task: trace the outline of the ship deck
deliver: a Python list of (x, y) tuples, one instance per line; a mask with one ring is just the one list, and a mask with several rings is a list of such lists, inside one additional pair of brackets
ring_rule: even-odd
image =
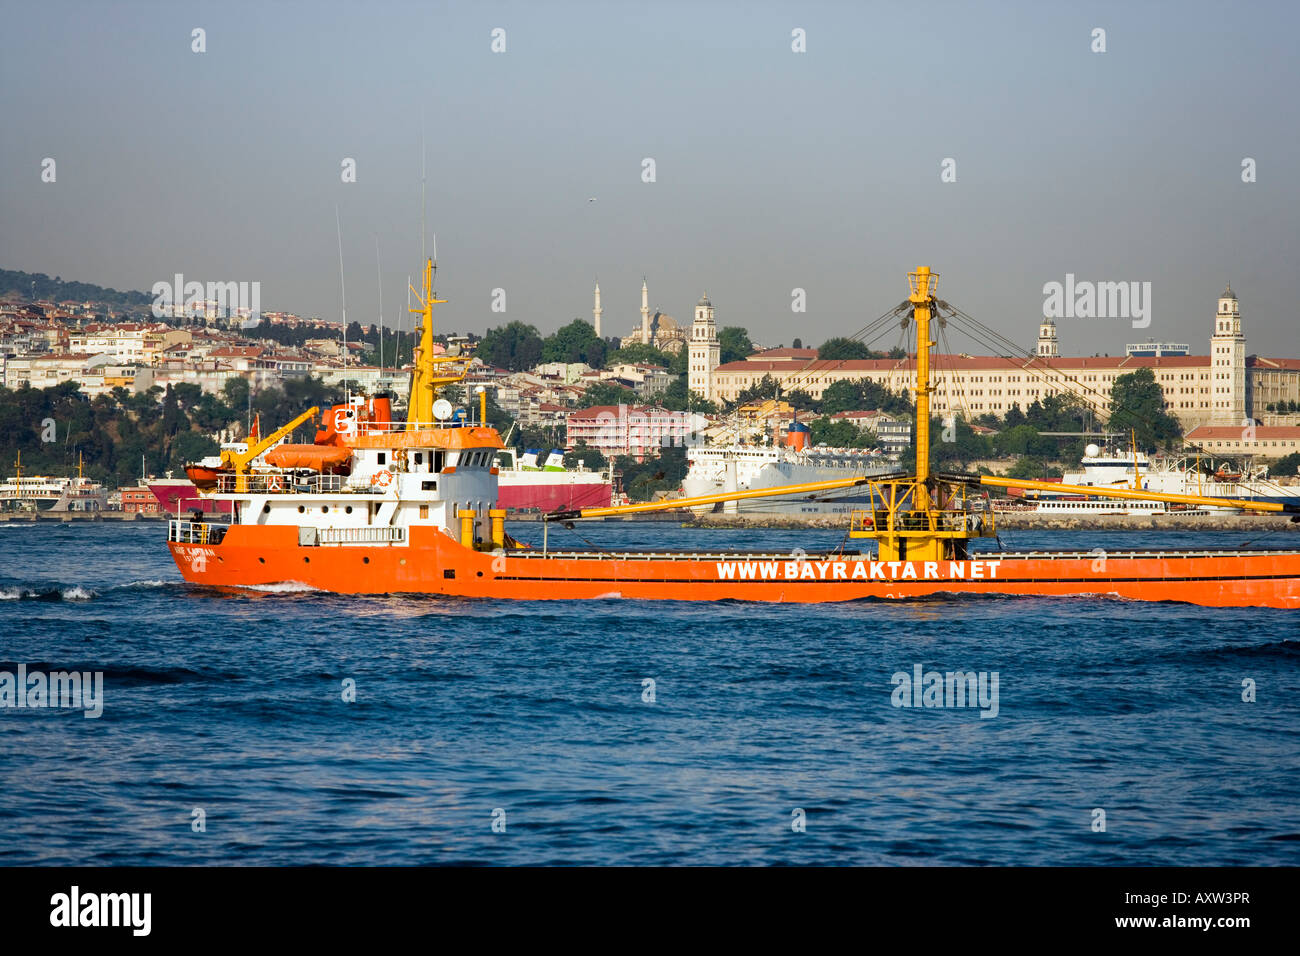
[[(712, 560), (841, 561), (847, 559), (875, 560), (868, 551), (852, 550), (812, 552), (803, 553), (731, 550), (655, 551), (543, 550), (539, 548), (506, 551), (510, 558), (653, 561)], [(1267, 555), (1298, 555), (1300, 549), (1273, 549), (1261, 548), (1240, 550), (1078, 551), (991, 551), (971, 550), (967, 559), (980, 561), (1051, 560), (1132, 560), (1241, 557)]]

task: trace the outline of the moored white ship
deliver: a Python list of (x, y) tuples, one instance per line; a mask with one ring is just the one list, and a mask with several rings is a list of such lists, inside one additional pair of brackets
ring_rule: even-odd
[[(688, 497), (736, 491), (755, 490), (846, 478), (882, 475), (895, 469), (897, 464), (877, 450), (809, 446), (810, 431), (807, 425), (795, 423), (789, 426), (784, 444), (759, 445), (745, 444), (694, 447), (687, 450), (688, 472), (682, 484), (683, 494)], [(747, 514), (847, 514), (869, 502), (870, 493), (863, 489), (820, 496), (792, 495), (752, 499), (742, 506)], [(692, 509), (699, 513), (727, 509), (726, 504)], [(736, 503), (730, 503), (731, 511), (737, 510)]]
[[(1109, 452), (1089, 443), (1081, 460), (1082, 471), (1065, 474), (1063, 484), (1089, 487), (1152, 491), (1164, 494), (1189, 495), (1211, 498), (1264, 501), (1295, 505), (1300, 503), (1300, 485), (1283, 485), (1268, 477), (1266, 468), (1237, 470), (1231, 464), (1198, 461), (1193, 457), (1169, 457), (1150, 459), (1143, 453), (1127, 451)], [(1117, 509), (1114, 513), (1135, 513), (1152, 513), (1142, 503), (1116, 501)], [(1029, 496), (1047, 500), (1058, 499), (1055, 506), (1038, 510), (1062, 511), (1059, 499), (1071, 496), (1060, 493), (1040, 491)], [(1231, 507), (1218, 508), (1207, 506), (1214, 510), (1239, 510)]]

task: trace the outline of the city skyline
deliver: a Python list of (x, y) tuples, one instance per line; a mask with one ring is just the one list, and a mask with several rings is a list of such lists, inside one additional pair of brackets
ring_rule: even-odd
[[(741, 18), (727, 5), (601, 8), (580, 4), (529, 6), (302, 5), (202, 7), (66, 4), (10, 8), (5, 20), (28, 39), (5, 59), (3, 170), (1, 266), (143, 292), (178, 272), (206, 281), (260, 281), (263, 309), (340, 319), (338, 207), (349, 322), (378, 320), (377, 239), (386, 326), (409, 327), (404, 286), (420, 264), (421, 140), (427, 162), (427, 249), (438, 243), (441, 330), (479, 332), (517, 319), (548, 333), (577, 317), (591, 321), (591, 286), (601, 277), (604, 334), (625, 336), (640, 323), (640, 283), (648, 275), (653, 305), (685, 324), (702, 289), (710, 290), (719, 326), (740, 325), (767, 345), (851, 335), (906, 296), (906, 272), (924, 263), (941, 273), (939, 294), (1029, 349), (1052, 281), (1150, 282), (1150, 325), (1115, 319), (1057, 318), (1063, 351), (1119, 354), (1129, 341), (1205, 341), (1218, 291), (1232, 281), (1257, 354), (1294, 355), (1298, 279), (1287, 258), (1297, 203), (1295, 105), (1269, 92), (1296, 86), (1297, 69), (1285, 46), (1294, 10), (1263, 5), (1277, 29), (1253, 31), (1253, 17), (1205, 4), (1187, 5), (1176, 22), (1153, 6), (1100, 5), (1088, 12), (933, 4), (925, 12), (833, 4), (788, 10), (761, 4)], [(906, 42), (919, 22), (925, 56), (917, 59)], [(1243, 182), (1243, 160), (1256, 163), (1257, 181)], [(193, 52), (192, 29), (203, 28), (204, 52)], [(42, 181), (44, 160), (55, 160), (56, 180)], [(1105, 30), (1106, 52), (1093, 52), (1096, 28)], [(655, 181), (644, 182), (644, 159), (654, 159)], [(807, 312), (790, 309), (802, 289)], [(353, 159), (357, 181), (341, 181)]]

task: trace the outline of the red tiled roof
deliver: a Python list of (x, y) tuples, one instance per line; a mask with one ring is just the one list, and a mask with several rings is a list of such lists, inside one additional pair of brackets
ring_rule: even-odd
[[(1237, 426), (1203, 426), (1192, 429), (1184, 437), (1189, 440), (1233, 440), (1242, 441), (1244, 428)], [(1254, 431), (1254, 440), (1273, 439), (1300, 440), (1300, 426), (1255, 426)]]
[[(574, 410), (571, 414), (572, 416), (596, 418), (603, 414), (612, 415), (617, 415), (620, 410), (620, 406), (606, 405), (603, 405)], [(629, 413), (634, 412), (644, 412), (650, 410), (644, 406), (630, 406), (624, 406)]]
[(1300, 371), (1300, 359), (1294, 359), (1263, 357), (1251, 355), (1246, 358), (1246, 367), (1296, 371)]
[[(1159, 357), (1109, 356), (1045, 359), (1021, 357), (939, 355), (932, 357), (932, 367), (957, 370), (972, 370), (1049, 369), (1064, 371), (1083, 369), (1103, 369), (1126, 370), (1141, 368), (1188, 368), (1207, 367), (1210, 363), (1209, 356), (1163, 356)], [(914, 368), (914, 358), (910, 357), (903, 359), (818, 360), (801, 365), (794, 362), (745, 360), (718, 365), (716, 372), (739, 372), (804, 371), (811, 373), (844, 371), (869, 373)]]
[(803, 348), (774, 348), (755, 352), (745, 360), (768, 361), (782, 359), (790, 360), (795, 359), (809, 360), (817, 358), (818, 350)]

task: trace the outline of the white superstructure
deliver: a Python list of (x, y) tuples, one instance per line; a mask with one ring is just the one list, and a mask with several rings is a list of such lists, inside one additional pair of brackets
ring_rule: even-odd
[[(690, 497), (740, 490), (751, 490), (852, 477), (870, 477), (895, 470), (897, 464), (878, 451), (820, 446), (796, 448), (791, 445), (756, 445), (733, 444), (725, 446), (701, 446), (687, 450), (688, 472), (682, 484), (683, 494)], [(788, 514), (843, 514), (862, 507), (869, 495), (865, 488), (860, 492), (839, 491), (812, 497), (805, 494), (756, 499), (742, 503), (702, 507), (696, 511), (707, 512), (715, 507), (735, 513), (740, 507), (747, 513)]]

